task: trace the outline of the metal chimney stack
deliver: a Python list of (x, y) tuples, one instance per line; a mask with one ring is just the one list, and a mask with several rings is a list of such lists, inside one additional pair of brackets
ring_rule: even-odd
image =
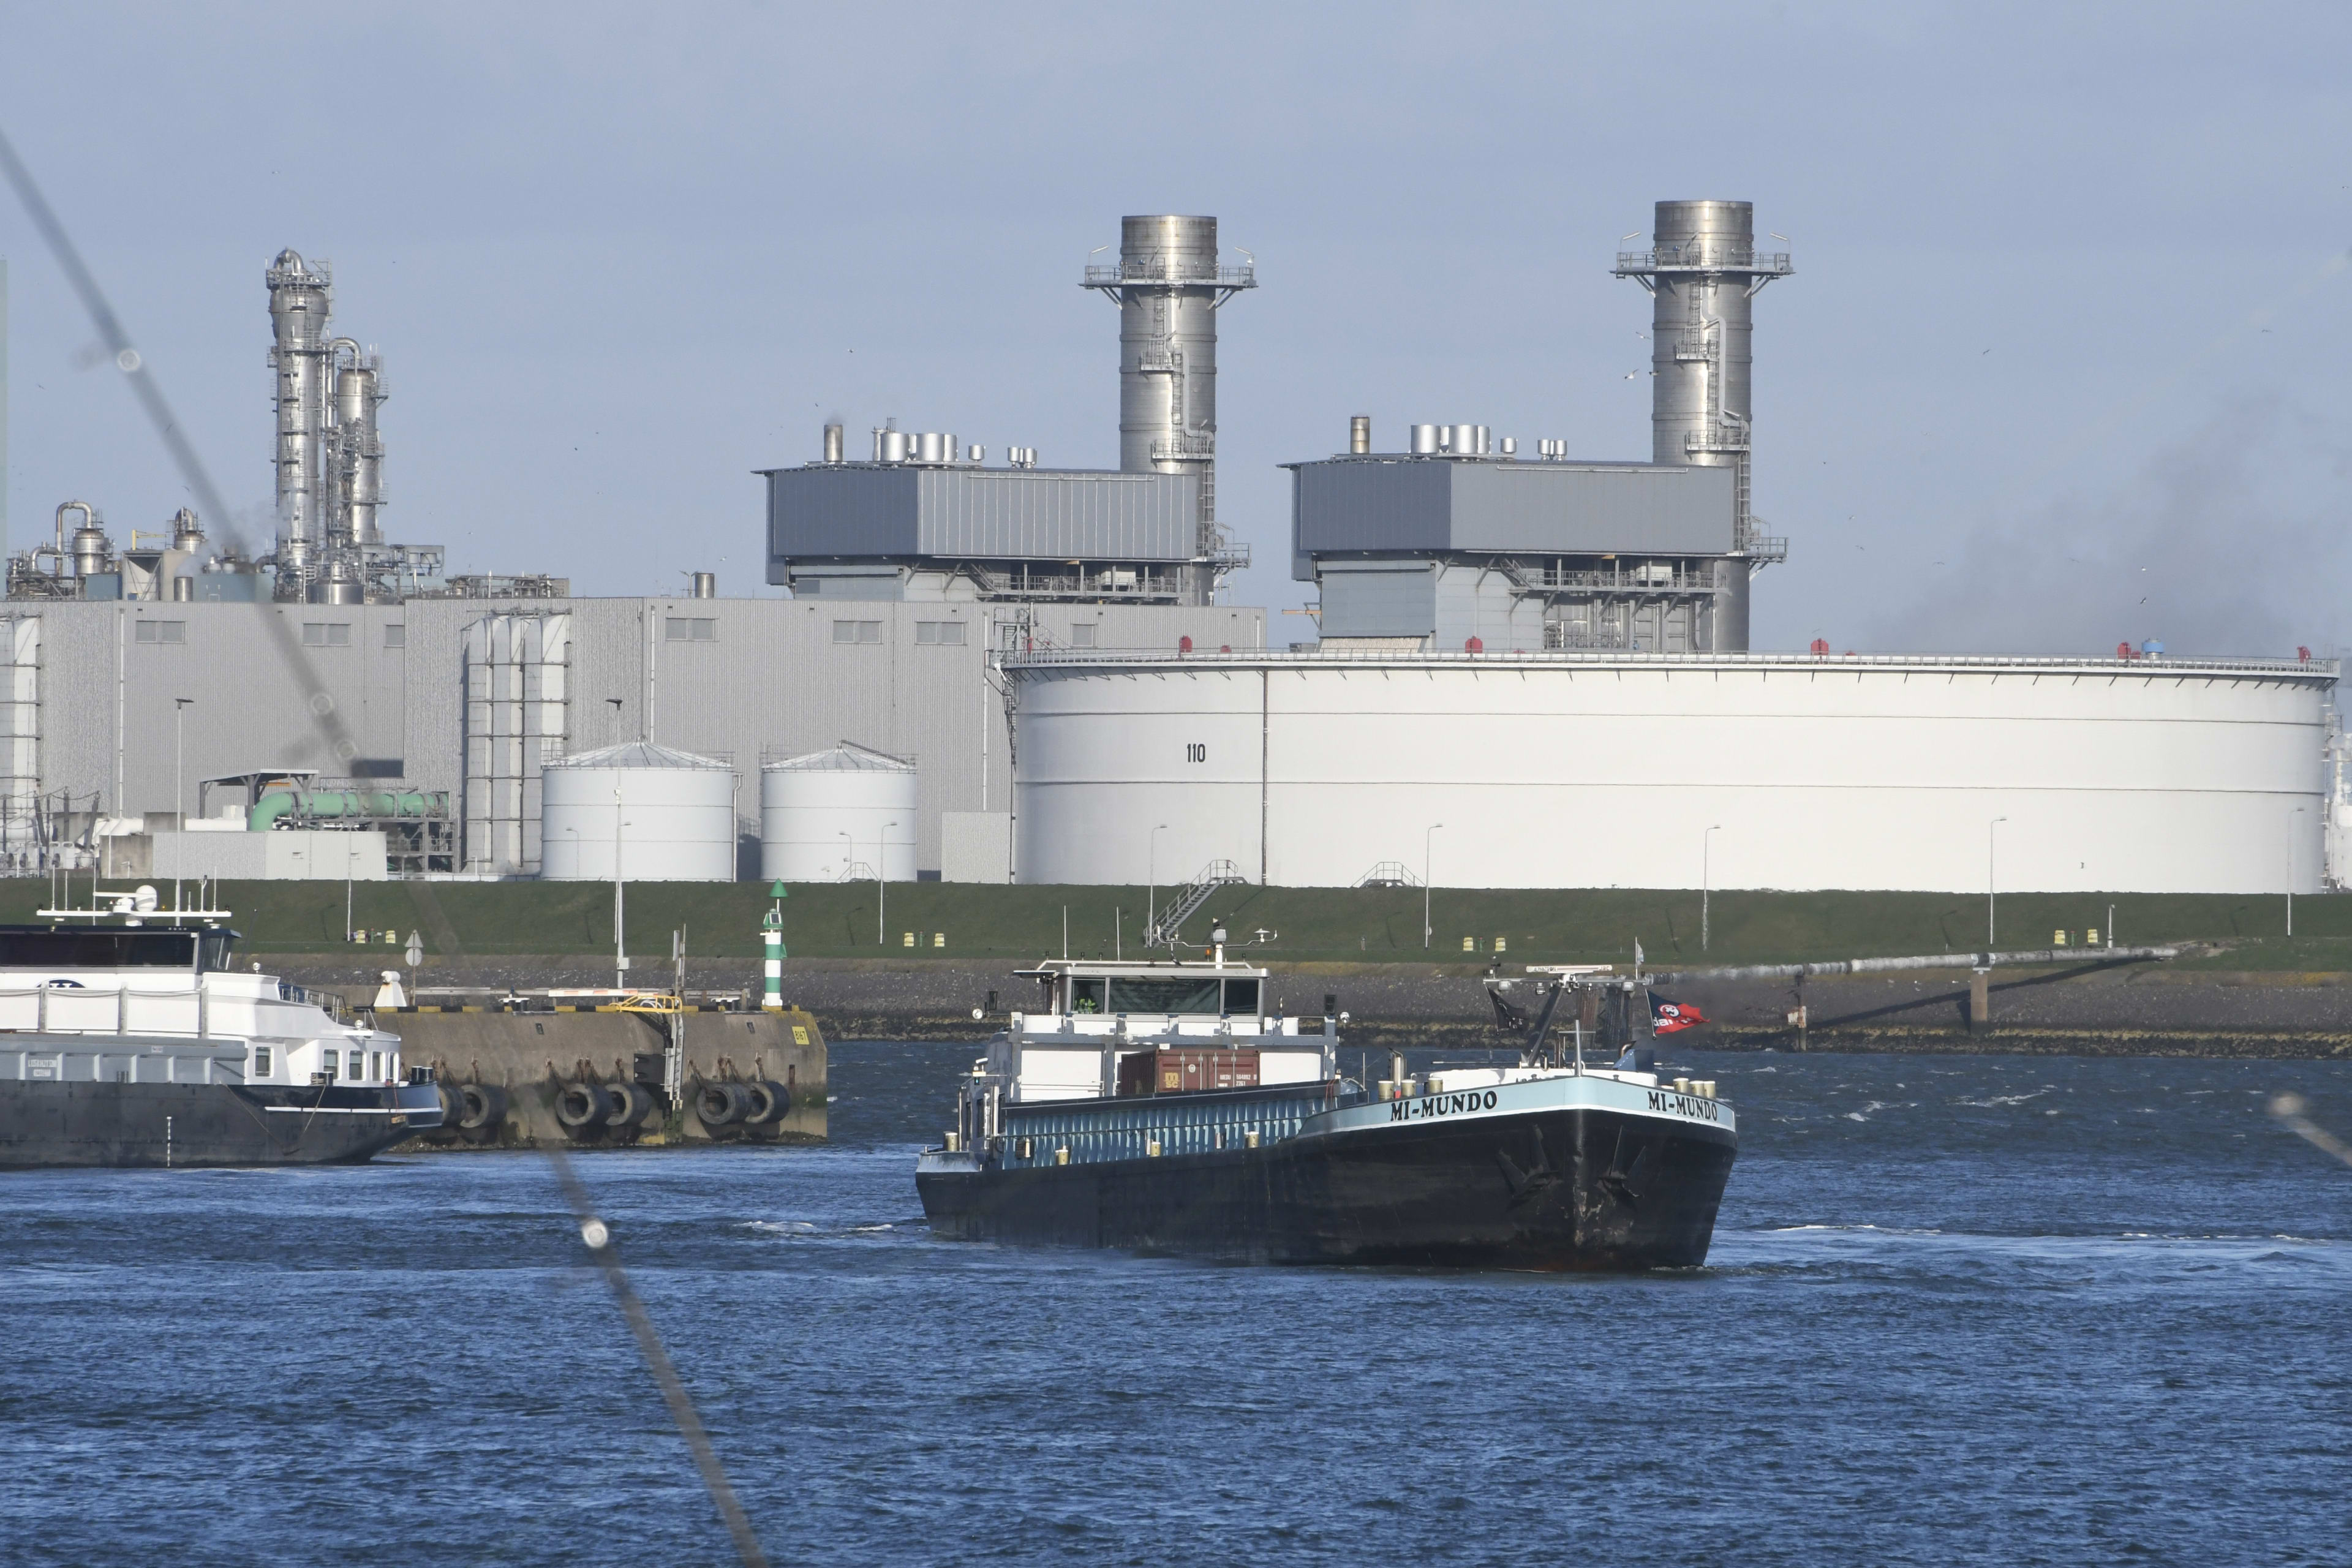
[(1242, 562), (1215, 523), (1214, 479), (1216, 311), (1238, 291), (1255, 287), (1254, 265), (1219, 266), (1216, 219), (1209, 216), (1130, 216), (1123, 218), (1119, 262), (1087, 266), (1082, 286), (1101, 290), (1119, 306), (1121, 320), (1121, 471), (1196, 474), (1201, 481), (1197, 546), (1200, 601), (1206, 603), (1218, 577)]
[(1734, 550), (1748, 561), (1745, 572), (1737, 563), (1717, 601), (1715, 647), (1744, 652), (1749, 645), (1749, 579), (1761, 566), (1785, 558), (1786, 541), (1767, 536), (1750, 510), (1752, 300), (1764, 285), (1792, 271), (1788, 253), (1759, 253), (1755, 247), (1751, 202), (1700, 200), (1657, 202), (1652, 250), (1619, 253), (1614, 276), (1633, 278), (1653, 294), (1654, 462), (1737, 468)]
[(276, 373), (278, 556), (281, 577), (307, 584), (318, 571), (327, 541), (330, 478), (327, 445), (330, 349), (328, 336), (331, 280), (323, 268), (314, 272), (297, 251), (283, 250), (266, 274), (275, 341), (269, 360)]

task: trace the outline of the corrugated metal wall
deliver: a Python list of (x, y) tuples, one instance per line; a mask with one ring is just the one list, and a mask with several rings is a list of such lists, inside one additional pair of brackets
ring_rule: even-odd
[(1732, 548), (1735, 471), (1727, 468), (1526, 462), (1342, 460), (1300, 464), (1294, 472), (1294, 577), (1312, 580), (1309, 555), (1339, 552), (1450, 552), (1721, 553)]
[(861, 467), (785, 468), (768, 472), (770, 560), (926, 555), (986, 560), (1184, 562), (1193, 554), (1199, 482), (1197, 476), (1084, 471)]
[[(346, 626), (344, 642), (304, 648), (324, 698), (341, 713), (363, 760), (459, 801), (464, 792), (467, 630), (498, 616), (568, 616), (566, 749), (577, 751), (647, 736), (667, 746), (730, 759), (738, 773), (738, 822), (756, 874), (758, 771), (762, 755), (796, 755), (850, 740), (919, 760), (919, 868), (939, 868), (940, 812), (1008, 809), (1010, 781), (1003, 699), (986, 679), (985, 650), (1008, 636), (1067, 647), (1086, 632), (1100, 648), (1170, 648), (1184, 635), (1204, 648), (1263, 647), (1265, 616), (1258, 609), (1137, 605), (867, 603), (683, 598), (496, 601), (420, 600), (399, 605), (328, 606), (74, 603), (23, 606), (40, 636), (40, 788), (100, 794), (109, 813), (173, 809), (173, 697), (194, 697), (186, 720), (185, 810), (195, 810), (197, 778), (277, 766), (352, 772), (330, 754), (309, 714), (309, 699), (266, 630), (265, 616), (285, 616), (299, 642), (303, 624)], [(144, 618), (179, 624), (180, 642), (139, 642), (136, 626)], [(835, 641), (835, 621), (873, 625), (873, 641)], [(925, 624), (963, 626), (961, 644), (919, 630)], [(124, 789), (114, 789), (119, 712)], [(668, 637), (670, 621), (686, 623), (679, 641)], [(713, 623), (699, 641), (692, 622)]]

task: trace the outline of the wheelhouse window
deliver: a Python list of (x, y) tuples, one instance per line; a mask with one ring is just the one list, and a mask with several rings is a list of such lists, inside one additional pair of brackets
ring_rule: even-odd
[(194, 963), (196, 932), (101, 928), (86, 930), (41, 928), (0, 931), (0, 965), (53, 969), (146, 967), (188, 969)]
[(273, 1061), (273, 1047), (264, 1045), (258, 1045), (253, 1047), (253, 1071), (256, 1078), (266, 1078), (271, 1075)]
[(1228, 979), (1223, 982), (1224, 1011), (1228, 1015), (1256, 1016), (1261, 1013), (1261, 982), (1255, 979)]
[(1070, 982), (1069, 1011), (1077, 1014), (1099, 1014), (1106, 1011), (1106, 980), (1099, 978), (1073, 978)]
[(1167, 1015), (1216, 1015), (1222, 1008), (1221, 981), (1214, 977), (1138, 977), (1114, 976), (1108, 980), (1108, 1011), (1122, 1014)]

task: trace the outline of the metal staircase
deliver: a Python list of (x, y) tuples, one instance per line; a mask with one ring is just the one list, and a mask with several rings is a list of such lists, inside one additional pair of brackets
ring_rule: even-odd
[(1172, 946), (1184, 921), (1199, 910), (1220, 887), (1247, 882), (1235, 863), (1229, 859), (1213, 860), (1176, 893), (1146, 931), (1146, 947)]

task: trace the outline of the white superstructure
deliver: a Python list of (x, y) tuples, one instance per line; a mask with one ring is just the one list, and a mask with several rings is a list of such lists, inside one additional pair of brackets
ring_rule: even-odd
[(1246, 653), (1225, 655), (1028, 654), (1005, 660), (1017, 689), (1015, 868), (1021, 882), (1168, 883), (1218, 860), (1273, 886), (1348, 886), (1386, 861), (1444, 887), (1864, 889), (1963, 891), (2315, 892), (2323, 874), (2323, 760), (2335, 662), (1740, 655)]
[(360, 1024), (340, 1022), (313, 994), (258, 971), (228, 970), (229, 933), (212, 931), (102, 929), (44, 932), (12, 927), (0, 957), (0, 1080), (303, 1086), (331, 1084), (366, 1088), (398, 1086), (408, 1079), (397, 1036)]

